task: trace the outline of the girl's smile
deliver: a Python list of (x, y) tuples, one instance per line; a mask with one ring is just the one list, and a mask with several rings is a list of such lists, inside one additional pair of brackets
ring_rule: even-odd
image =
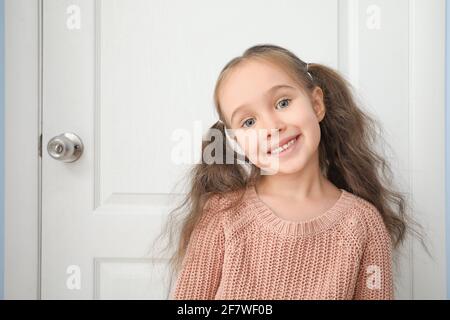
[(268, 151), (268, 155), (270, 156), (277, 157), (284, 157), (288, 155), (293, 153), (299, 144), (300, 143), (299, 139), (303, 136), (300, 134), (295, 137), (279, 147), (273, 149)]

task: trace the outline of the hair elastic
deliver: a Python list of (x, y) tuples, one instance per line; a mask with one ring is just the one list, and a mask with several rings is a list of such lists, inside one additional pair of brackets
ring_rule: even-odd
[(313, 78), (310, 72), (308, 71), (309, 67), (309, 63), (306, 63), (306, 72), (312, 81), (313, 79)]
[[(237, 141), (231, 137), (225, 124), (221, 119), (216, 120), (218, 123), (222, 123), (224, 126), (225, 139), (226, 139), (228, 143), (227, 143), (231, 148), (234, 151), (242, 158), (246, 157), (244, 150), (242, 149)], [(239, 163), (242, 167), (248, 176), (250, 174), (251, 170), (251, 164), (246, 162), (246, 161), (241, 162), (243, 163)]]
[(234, 151), (241, 156), (245, 157), (245, 153), (236, 140), (232, 138), (228, 132), (228, 130), (225, 126), (224, 130), (226, 138), (227, 139), (229, 144)]

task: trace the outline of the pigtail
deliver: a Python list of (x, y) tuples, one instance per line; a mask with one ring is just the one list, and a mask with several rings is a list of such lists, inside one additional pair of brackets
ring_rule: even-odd
[(202, 182), (197, 187), (205, 194), (222, 194), (239, 190), (245, 187), (253, 174), (254, 177), (256, 167), (252, 166), (240, 149), (236, 141), (227, 133), (226, 124), (219, 120), (211, 127), (203, 138), (202, 147), (202, 163), (196, 167), (193, 176), (199, 177)]
[(321, 141), (319, 147), (319, 159), (320, 165), (329, 180), (338, 187), (349, 191), (356, 195), (369, 201), (379, 210), (386, 226), (390, 233), (394, 247), (398, 246), (404, 241), (406, 234), (410, 232), (418, 237), (427, 252), (428, 251), (421, 233), (421, 227), (407, 212), (407, 204), (403, 194), (392, 189), (392, 179), (393, 175), (384, 155), (380, 155), (374, 148), (379, 138), (384, 149), (390, 146), (382, 137), (382, 130), (375, 119), (367, 112), (359, 108), (352, 92), (352, 85), (336, 71), (331, 68), (321, 64), (310, 63), (307, 68), (313, 78), (312, 86), (318, 86), (323, 90), (326, 115), (320, 123), (321, 135)]
[[(209, 128), (203, 137), (201, 152), (201, 162), (192, 166), (186, 177), (189, 182), (189, 189), (179, 206), (171, 211), (161, 233), (153, 243), (152, 247), (148, 254), (152, 256), (161, 255), (171, 247), (172, 243), (176, 243), (176, 252), (170, 256), (169, 261), (170, 286), (166, 296), (169, 296), (182, 263), (192, 232), (203, 214), (205, 205), (210, 198), (215, 195), (223, 196), (227, 194), (232, 196), (226, 198), (234, 201), (227, 201), (228, 205), (224, 206), (221, 210), (227, 210), (236, 206), (243, 200), (244, 192), (242, 192), (248, 184), (252, 184), (259, 175), (260, 170), (235, 150), (227, 137), (225, 122), (218, 121)], [(164, 236), (168, 237), (167, 244), (155, 255), (155, 246)]]

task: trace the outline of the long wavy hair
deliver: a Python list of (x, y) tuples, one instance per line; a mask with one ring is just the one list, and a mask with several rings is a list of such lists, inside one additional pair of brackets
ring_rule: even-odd
[(378, 154), (374, 148), (377, 138), (381, 138), (384, 149), (389, 147), (382, 137), (382, 128), (373, 117), (359, 107), (351, 84), (336, 71), (329, 67), (318, 63), (305, 63), (290, 51), (279, 46), (268, 44), (261, 44), (250, 47), (240, 56), (234, 58), (223, 67), (216, 82), (214, 93), (214, 104), (220, 120), (210, 127), (202, 143), (202, 161), (191, 168), (186, 177), (189, 181), (189, 190), (180, 205), (170, 212), (164, 228), (160, 235), (155, 239), (155, 244), (163, 237), (167, 237), (168, 241), (163, 251), (176, 247), (169, 259), (171, 279), (170, 292), (181, 266), (192, 233), (202, 214), (205, 203), (214, 195), (228, 193), (238, 195), (228, 208), (236, 206), (242, 201), (243, 191), (246, 187), (255, 183), (261, 174), (260, 169), (245, 159), (246, 164), (250, 165), (250, 170), (244, 170), (244, 166), (237, 161), (239, 157), (230, 146), (226, 139), (222, 139), (223, 155), (231, 151), (234, 155), (235, 163), (209, 163), (203, 159), (204, 150), (210, 143), (213, 130), (219, 130), (225, 137), (225, 126), (230, 127), (222, 113), (218, 95), (221, 85), (231, 70), (251, 59), (258, 59), (276, 64), (289, 75), (311, 97), (312, 90), (318, 85), (323, 91), (326, 110), (325, 116), (320, 123), (321, 137), (319, 147), (319, 161), (320, 169), (327, 179), (336, 186), (354, 194), (370, 202), (378, 209), (389, 232), (394, 248), (398, 248), (404, 241), (407, 233), (417, 236), (425, 247), (420, 225), (408, 214), (410, 210), (405, 194), (393, 189), (392, 172), (383, 155)]

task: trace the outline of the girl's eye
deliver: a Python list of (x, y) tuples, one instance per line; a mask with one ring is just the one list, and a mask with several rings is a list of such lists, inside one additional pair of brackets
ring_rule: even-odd
[[(254, 123), (254, 118), (250, 118), (248, 119), (243, 122), (241, 127), (250, 127), (252, 125), (254, 124), (248, 125), (246, 126), (246, 123), (247, 125), (249, 121), (253, 121)], [(288, 106), (288, 103), (292, 100), (290, 99), (283, 99), (278, 102), (277, 107), (283, 102), (287, 102), (286, 106)], [(284, 108), (283, 106), (282, 109)]]
[[(281, 104), (279, 103), (285, 102), (289, 103), (291, 100), (292, 99), (284, 99), (280, 101), (279, 102), (277, 105), (278, 106)], [(288, 106), (288, 104), (285, 105)]]
[(242, 128), (243, 127), (249, 127), (244, 125), (249, 123), (248, 122), (251, 120), (253, 120), (254, 123), (254, 118), (250, 118), (246, 120), (243, 122)]

